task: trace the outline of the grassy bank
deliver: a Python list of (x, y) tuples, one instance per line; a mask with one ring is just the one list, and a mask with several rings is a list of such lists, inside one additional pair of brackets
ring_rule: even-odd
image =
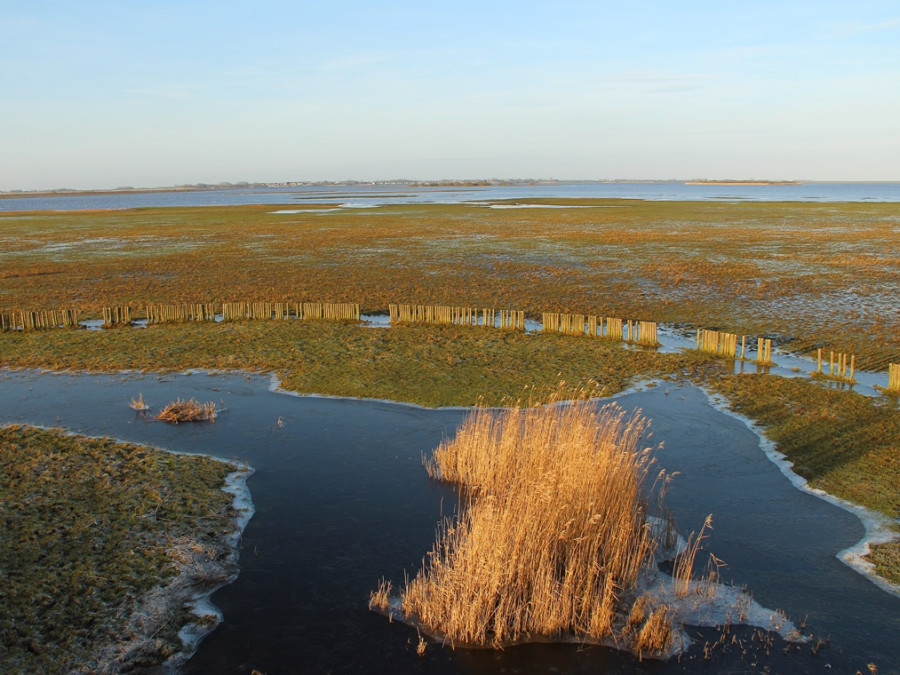
[(203, 457), (175, 455), (144, 447), (18, 426), (0, 427), (0, 541), (0, 659), (6, 672), (44, 672), (97, 671), (110, 662), (137, 667), (157, 664), (182, 648), (176, 634), (187, 618), (184, 608), (153, 607), (146, 594), (161, 584), (168, 584), (185, 565), (185, 556), (200, 556), (202, 551), (222, 551), (221, 538), (232, 531), (231, 496), (221, 491), (226, 474), (236, 467)]
[(20, 334), (0, 333), (0, 365), (11, 367), (40, 367), (101, 371), (122, 369), (155, 370), (198, 368), (219, 369), (243, 369), (277, 373), (289, 390), (330, 395), (401, 400), (429, 406), (472, 405), (480, 399), (489, 404), (520, 396), (527, 385), (553, 386), (561, 379), (572, 382), (597, 379), (611, 394), (624, 388), (634, 375), (670, 368), (670, 360), (652, 351), (625, 351), (616, 343), (559, 335), (529, 335), (508, 331), (450, 326), (408, 325), (387, 330), (324, 322), (284, 321), (250, 321), (224, 324), (195, 323), (157, 326), (142, 330), (127, 329), (98, 331), (66, 330)]

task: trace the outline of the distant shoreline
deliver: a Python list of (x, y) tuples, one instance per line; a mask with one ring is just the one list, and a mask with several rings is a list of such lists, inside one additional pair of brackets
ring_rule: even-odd
[(707, 181), (685, 181), (684, 185), (713, 185), (736, 186), (761, 186), (784, 185), (801, 185), (801, 181), (767, 181), (763, 180), (759, 181), (715, 180)]
[(0, 192), (0, 199), (21, 198), (58, 197), (93, 195), (120, 194), (144, 194), (168, 192), (202, 192), (225, 188), (176, 187), (144, 188), (100, 189), (92, 189), (82, 190), (72, 189), (8, 192)]
[(370, 186), (422, 188), (473, 187), (492, 187), (508, 185), (549, 185), (561, 183), (633, 184), (654, 183), (671, 183), (689, 185), (802, 185), (802, 181), (703, 180), (686, 181), (675, 179), (646, 180), (640, 179), (584, 180), (528, 179), (498, 179), (482, 180), (478, 179), (464, 180), (459, 179), (432, 181), (398, 180), (376, 181), (298, 181), (280, 182), (203, 184), (154, 187), (134, 187), (83, 189), (64, 188), (40, 190), (18, 190), (0, 191), (0, 199), (125, 194), (146, 194), (172, 192), (211, 192), (225, 190), (325, 187), (348, 187)]

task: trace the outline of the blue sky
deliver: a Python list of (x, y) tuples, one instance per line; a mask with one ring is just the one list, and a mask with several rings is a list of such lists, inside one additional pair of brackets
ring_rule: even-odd
[(900, 180), (900, 2), (581, 2), (380, 2), (78, 1), (0, 2), (0, 190), (170, 185), (201, 182), (552, 177), (578, 179), (783, 178), (817, 180)]

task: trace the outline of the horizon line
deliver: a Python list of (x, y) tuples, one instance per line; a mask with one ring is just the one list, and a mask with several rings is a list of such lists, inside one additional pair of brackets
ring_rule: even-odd
[(154, 186), (133, 186), (70, 188), (66, 187), (0, 190), (0, 195), (14, 196), (65, 193), (107, 193), (122, 192), (224, 189), (231, 187), (296, 187), (322, 185), (382, 185), (401, 184), (431, 186), (469, 184), (473, 186), (499, 184), (572, 183), (668, 183), (701, 184), (792, 185), (813, 183), (898, 183), (900, 179), (845, 180), (839, 179), (794, 179), (726, 178), (655, 178), (651, 179), (629, 178), (569, 178), (563, 179), (551, 178), (459, 178), (425, 179), (399, 178), (386, 179), (292, 180), (248, 181), (222, 181), (214, 183), (201, 182)]

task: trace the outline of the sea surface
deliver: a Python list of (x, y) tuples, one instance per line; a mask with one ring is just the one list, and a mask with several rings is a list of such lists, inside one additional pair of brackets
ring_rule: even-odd
[(692, 184), (677, 182), (548, 182), (478, 187), (428, 187), (399, 184), (366, 184), (263, 188), (104, 193), (62, 194), (0, 198), (0, 212), (38, 210), (120, 209), (147, 207), (167, 207), (264, 204), (282, 205), (327, 204), (352, 208), (362, 208), (394, 204), (446, 204), (511, 199), (544, 198), (617, 198), (662, 201), (714, 201), (731, 202), (754, 201), (829, 202), (900, 202), (900, 182), (810, 182), (783, 185), (773, 184), (752, 185)]

